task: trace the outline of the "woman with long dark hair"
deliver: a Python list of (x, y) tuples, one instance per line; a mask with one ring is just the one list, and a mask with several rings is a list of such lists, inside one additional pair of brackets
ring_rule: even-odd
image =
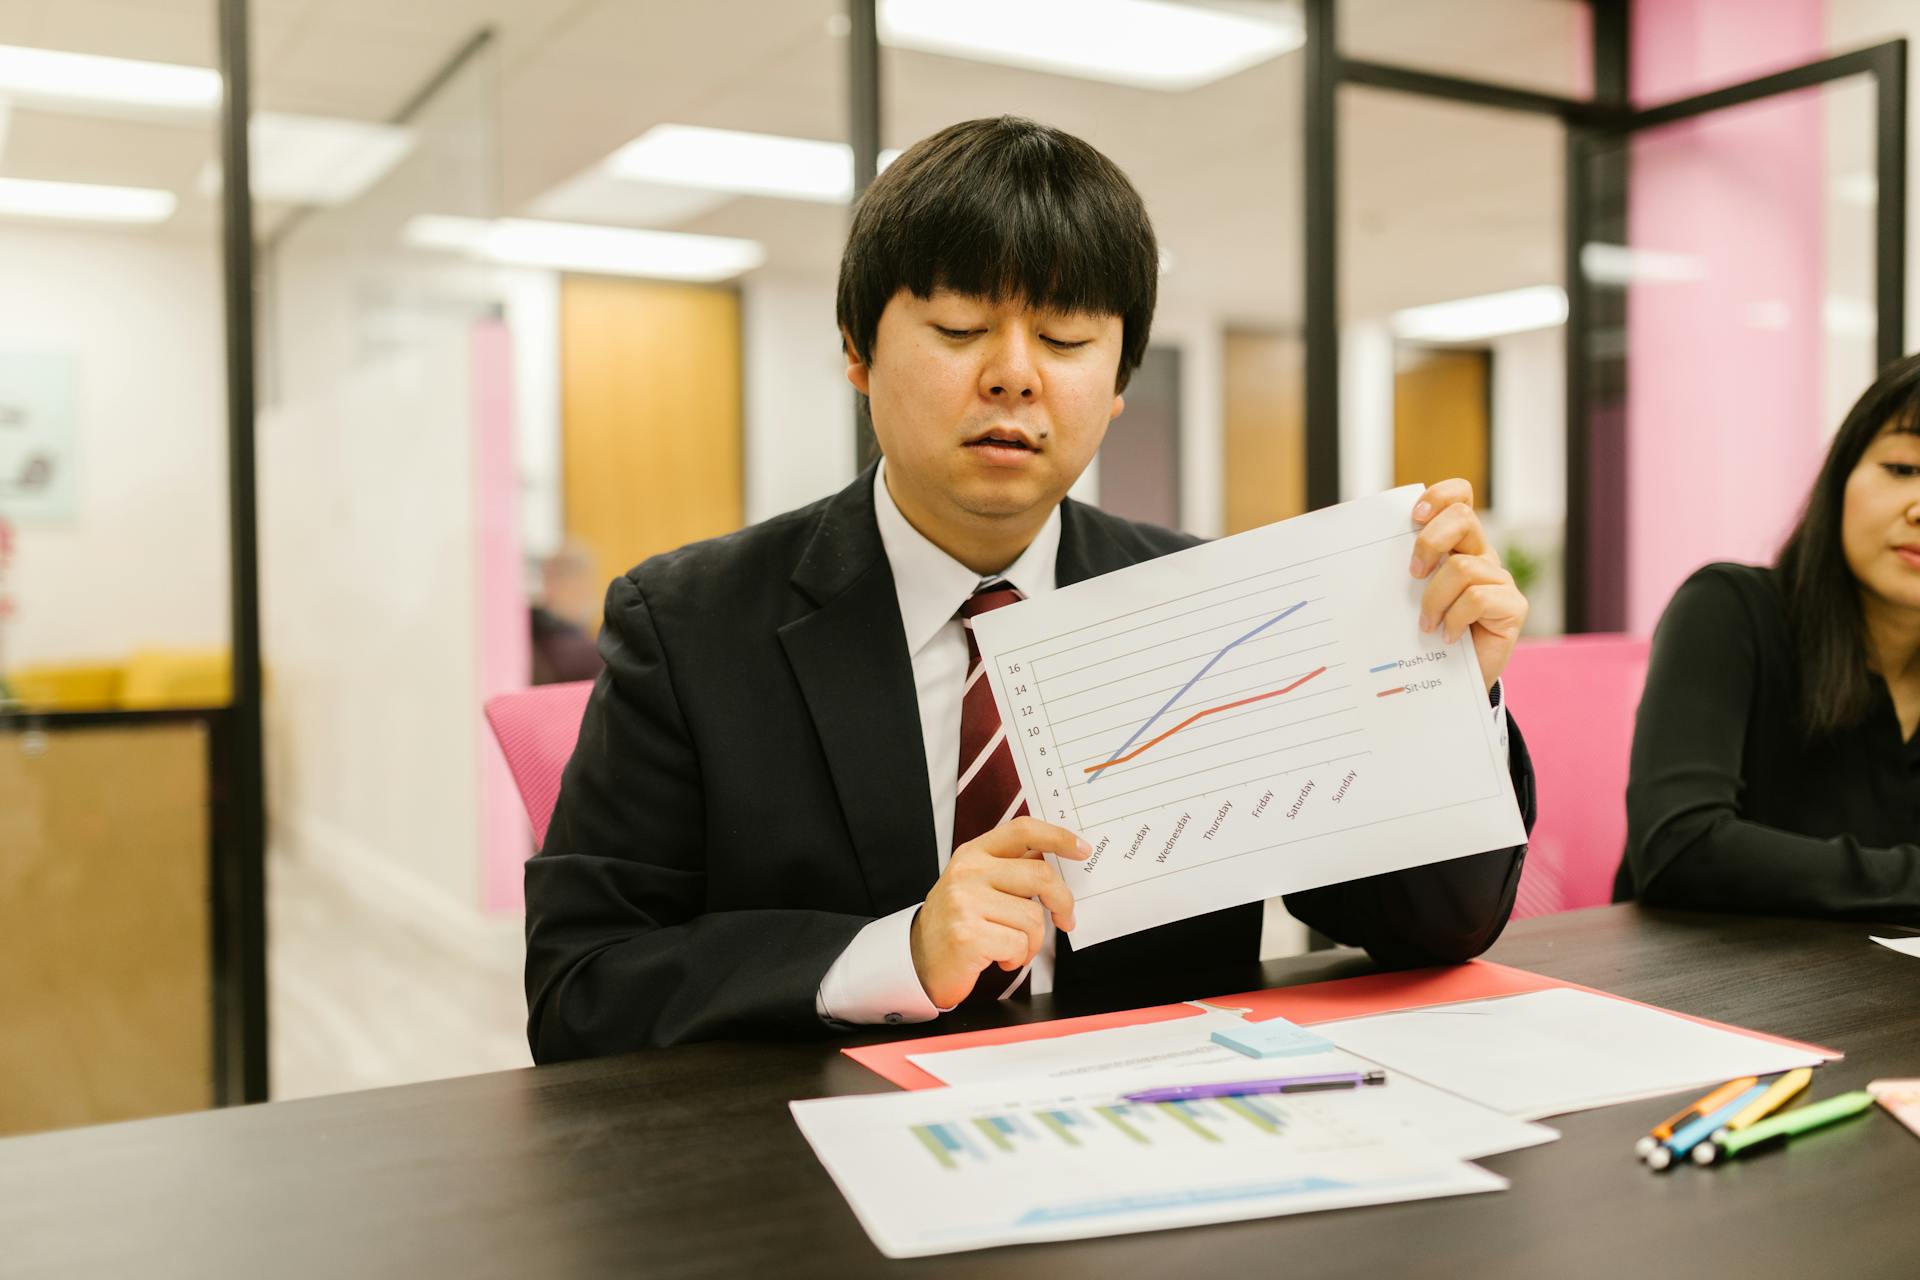
[(1679, 588), (1655, 632), (1646, 688), (1638, 713), (1627, 798), (1628, 842), (1615, 896), (1637, 896), (1649, 905), (1781, 914), (1843, 916), (1920, 923), (1920, 604), (1920, 355), (1895, 363), (1856, 403), (1837, 434), (1796, 527), (1771, 568), (1714, 563), (1698, 571)]

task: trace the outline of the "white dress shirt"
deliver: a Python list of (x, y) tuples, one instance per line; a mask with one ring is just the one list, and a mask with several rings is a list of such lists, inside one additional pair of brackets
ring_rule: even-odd
[[(950, 859), (959, 763), (962, 699), (969, 660), (966, 636), (957, 612), (982, 584), (1005, 579), (1029, 599), (1054, 589), (1061, 520), (1057, 506), (1027, 549), (1003, 572), (980, 576), (937, 547), (908, 522), (886, 488), (884, 460), (875, 476), (875, 507), (880, 537), (891, 566), (914, 677), (928, 772), (928, 789), (940, 871)], [(819, 988), (815, 1007), (823, 1018), (844, 1023), (927, 1021), (943, 1011), (929, 1000), (913, 967), (909, 932), (918, 904), (866, 925), (828, 971)], [(1031, 969), (1031, 991), (1043, 995), (1051, 990), (1055, 930), (1049, 920), (1042, 950)]]
[[(957, 616), (961, 606), (982, 584), (1007, 580), (1028, 599), (1054, 589), (1062, 519), (1057, 506), (1027, 549), (1004, 572), (980, 576), (937, 547), (908, 522), (886, 488), (884, 459), (875, 476), (875, 508), (880, 536), (892, 571), (914, 678), (928, 772), (928, 788), (940, 871), (949, 862), (958, 778), (962, 700), (969, 661), (965, 631)], [(926, 1022), (946, 1011), (930, 1002), (912, 963), (910, 931), (919, 903), (865, 925), (829, 969), (816, 994), (816, 1012), (825, 1020), (850, 1024)], [(1032, 962), (1030, 991), (1037, 995), (1052, 991), (1056, 931), (1049, 918), (1041, 951)], [(1506, 745), (1506, 711), (1497, 681), (1492, 696), (1502, 751)]]

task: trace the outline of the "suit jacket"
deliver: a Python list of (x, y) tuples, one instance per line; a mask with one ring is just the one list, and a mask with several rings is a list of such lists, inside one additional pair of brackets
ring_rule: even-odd
[[(600, 646), (606, 662), (588, 706), (543, 850), (526, 864), (527, 991), (532, 1055), (540, 1063), (702, 1039), (822, 1033), (814, 998), (827, 969), (867, 923), (924, 900), (939, 868), (915, 687), (890, 565), (877, 532), (871, 468), (840, 494), (750, 528), (647, 560), (610, 586)], [(1509, 917), (1525, 846), (1291, 894), (1286, 906), (1302, 921), (1393, 966), (1464, 961), (1490, 946)], [(1077, 953), (1060, 938), (1055, 991), (1191, 976), (1192, 995), (1205, 995), (1208, 971), (1244, 966), (1256, 957), (1263, 913), (1258, 902), (1148, 930)], [(1064, 586), (1193, 545), (1197, 538), (1122, 520), (1070, 500), (1063, 503), (1056, 581)], [(1534, 813), (1532, 771), (1517, 729), (1510, 729), (1510, 768), (1528, 827)]]

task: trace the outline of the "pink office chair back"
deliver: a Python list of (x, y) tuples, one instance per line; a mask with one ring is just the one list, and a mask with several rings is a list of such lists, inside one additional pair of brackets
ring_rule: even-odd
[(587, 700), (593, 688), (592, 680), (540, 686), (499, 695), (485, 702), (485, 714), (504, 755), (530, 819), (536, 848), (543, 845), (558, 795), (563, 771), (574, 749)]
[(1645, 679), (1650, 644), (1645, 638), (1595, 634), (1520, 644), (1503, 677), (1505, 693), (1526, 737), (1536, 775), (1538, 816), (1512, 916), (1516, 919), (1608, 903), (1626, 840), (1625, 794), (1635, 715)]

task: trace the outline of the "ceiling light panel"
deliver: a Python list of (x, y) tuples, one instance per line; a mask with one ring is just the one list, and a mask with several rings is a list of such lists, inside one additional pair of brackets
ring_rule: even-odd
[(427, 214), (410, 220), (403, 232), (403, 240), (416, 247), (455, 251), (495, 262), (567, 270), (699, 282), (727, 280), (761, 266), (766, 261), (766, 249), (757, 241), (679, 233), (519, 219), (490, 220)]
[(879, 10), (879, 37), (887, 46), (1163, 91), (1185, 91), (1211, 83), (1300, 47), (1305, 41), (1298, 15), (1288, 9), (1260, 15), (1154, 0), (967, 0), (883, 0)]
[(152, 224), (167, 221), (178, 203), (173, 192), (157, 189), (0, 178), (0, 216), (129, 224)]
[(853, 161), (851, 149), (844, 143), (662, 123), (609, 156), (605, 166), (608, 173), (623, 179), (716, 191), (843, 204), (852, 197)]
[(1392, 314), (1388, 324), (1396, 337), (1409, 340), (1435, 342), (1467, 342), (1564, 324), (1568, 314), (1567, 293), (1558, 286), (1537, 286), (1400, 310)]
[(206, 111), (218, 106), (222, 91), (221, 76), (210, 69), (0, 44), (0, 96), (36, 106), (135, 108), (180, 111)]

